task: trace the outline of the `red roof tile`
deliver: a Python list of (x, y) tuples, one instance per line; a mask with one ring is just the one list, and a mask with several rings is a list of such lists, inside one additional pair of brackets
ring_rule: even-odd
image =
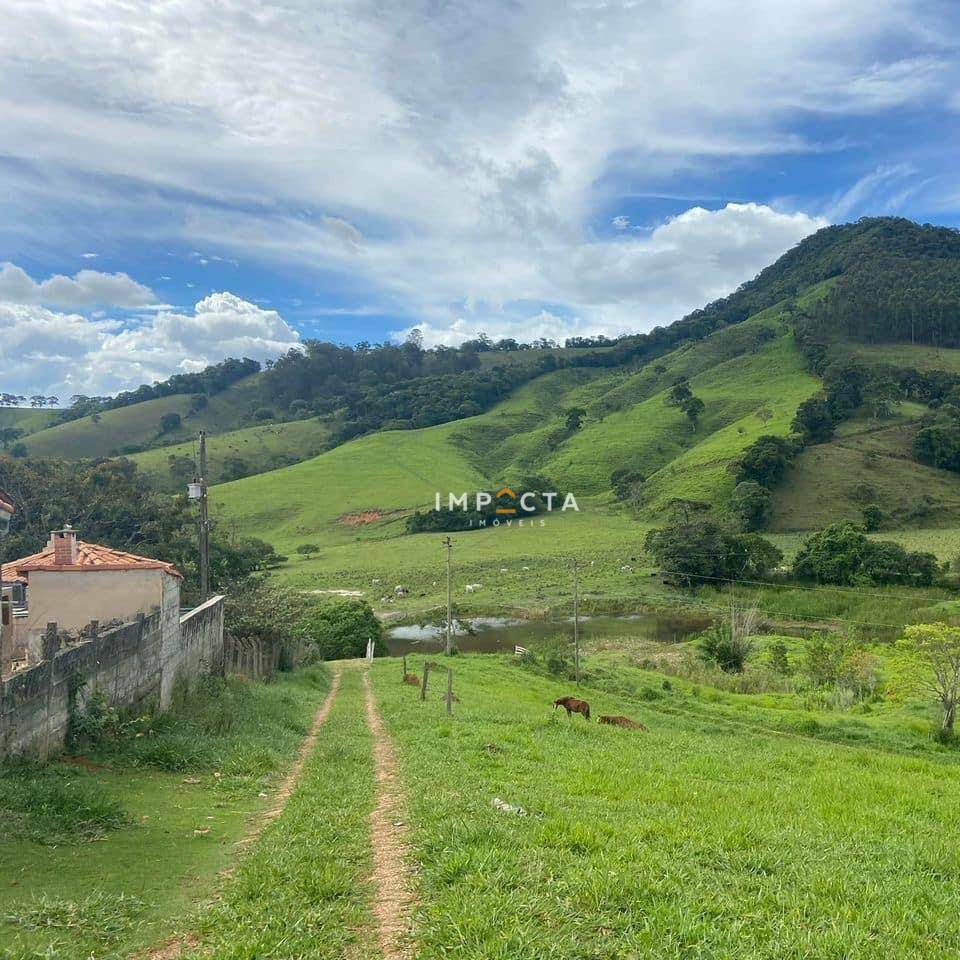
[(2, 579), (4, 583), (17, 582), (27, 582), (27, 574), (32, 571), (86, 572), (155, 569), (162, 570), (171, 575), (183, 579), (174, 565), (154, 558), (149, 558), (78, 540), (76, 562), (71, 564), (56, 564), (53, 546), (49, 546), (37, 553), (2, 565)]

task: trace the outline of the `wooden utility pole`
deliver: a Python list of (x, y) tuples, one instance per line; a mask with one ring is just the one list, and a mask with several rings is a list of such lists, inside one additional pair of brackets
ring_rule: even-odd
[(579, 562), (575, 559), (573, 563), (574, 579), (574, 634), (575, 656), (575, 675), (576, 683), (579, 685), (581, 677), (580, 666), (579, 620)]
[(451, 668), (447, 668), (447, 683), (446, 706), (446, 711), (448, 715), (452, 715), (453, 701), (453, 672)]
[(446, 536), (443, 541), (446, 552), (447, 574), (447, 606), (446, 623), (445, 654), (449, 657), (452, 653), (452, 546), (452, 541), (450, 537)]
[(200, 486), (199, 519), (200, 584), (200, 594), (201, 602), (205, 602), (209, 596), (209, 526), (207, 480), (206, 436), (205, 431), (199, 431), (199, 482)]

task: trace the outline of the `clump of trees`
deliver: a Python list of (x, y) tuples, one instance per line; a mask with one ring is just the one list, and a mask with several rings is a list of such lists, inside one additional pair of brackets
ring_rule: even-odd
[(652, 530), (646, 535), (645, 548), (661, 567), (661, 573), (668, 581), (682, 585), (713, 583), (739, 579), (765, 579), (782, 562), (783, 554), (777, 547), (757, 534), (739, 532), (727, 521), (708, 512), (691, 512), (677, 509), (664, 527)]
[(821, 583), (855, 585), (886, 584), (899, 584), (927, 586), (934, 582), (940, 571), (939, 563), (933, 554), (925, 552), (909, 552), (896, 542), (869, 539), (861, 525), (847, 520), (829, 526), (806, 539), (797, 553), (793, 567), (795, 576)]

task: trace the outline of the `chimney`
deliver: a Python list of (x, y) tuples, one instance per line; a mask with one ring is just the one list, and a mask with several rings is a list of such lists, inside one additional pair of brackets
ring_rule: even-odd
[(71, 565), (77, 563), (77, 540), (76, 531), (68, 524), (61, 530), (52, 532), (51, 541), (54, 551), (54, 560), (57, 565)]

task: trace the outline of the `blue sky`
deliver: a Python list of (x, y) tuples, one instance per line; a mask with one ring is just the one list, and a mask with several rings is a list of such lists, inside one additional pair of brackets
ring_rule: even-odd
[(0, 349), (4, 392), (108, 393), (234, 355), (272, 356), (313, 336), (348, 342), (394, 338), (419, 325), (428, 343), (455, 343), (480, 331), (526, 339), (650, 329), (728, 292), (816, 228), (866, 215), (895, 214), (953, 226), (959, 225), (960, 11), (956, 4), (907, 0), (676, 1), (406, 3), (208, 0), (158, 5), (134, 0), (121, 6), (81, 1), (13, 6), (0, 39), (0, 197)]

